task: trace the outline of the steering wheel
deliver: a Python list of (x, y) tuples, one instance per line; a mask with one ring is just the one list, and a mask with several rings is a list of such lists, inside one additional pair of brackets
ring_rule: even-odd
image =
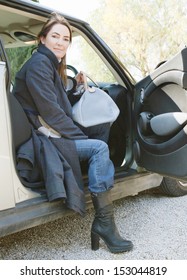
[(69, 75), (69, 72), (67, 75), (67, 84), (66, 89), (69, 93), (74, 92), (75, 92), (75, 89), (77, 85), (77, 81), (76, 81), (75, 77), (78, 73), (77, 69), (74, 67), (70, 65), (68, 65), (67, 64), (66, 69), (71, 71), (73, 74), (73, 76)]
[[(67, 70), (69, 70), (74, 74), (74, 78), (78, 73), (78, 70), (74, 67), (72, 65), (68, 65), (66, 66)], [(68, 76), (69, 78), (69, 75)]]

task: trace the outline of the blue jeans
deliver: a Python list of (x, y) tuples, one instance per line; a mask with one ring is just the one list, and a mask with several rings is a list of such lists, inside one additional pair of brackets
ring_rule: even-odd
[(80, 161), (87, 160), (88, 160), (88, 188), (90, 192), (95, 193), (103, 192), (107, 190), (112, 187), (113, 187), (114, 181), (114, 167), (112, 162), (109, 157), (109, 152), (108, 145), (104, 142), (100, 140), (90, 139), (85, 139), (81, 140), (75, 140), (75, 142)]

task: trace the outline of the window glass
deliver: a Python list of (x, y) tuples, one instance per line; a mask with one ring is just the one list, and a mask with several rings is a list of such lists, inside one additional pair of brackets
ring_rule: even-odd
[(30, 57), (35, 47), (34, 45), (30, 46), (23, 47), (11, 48), (6, 48), (6, 52), (10, 63), (11, 75), (11, 80), (13, 84), (14, 82), (16, 73), (17, 73), (22, 66)]
[(116, 82), (115, 78), (104, 63), (99, 56), (94, 50), (86, 41), (82, 36), (75, 36), (69, 49), (67, 55), (67, 64), (71, 65), (77, 69), (79, 71), (83, 71), (88, 74), (91, 78), (97, 82), (102, 82), (107, 83)]

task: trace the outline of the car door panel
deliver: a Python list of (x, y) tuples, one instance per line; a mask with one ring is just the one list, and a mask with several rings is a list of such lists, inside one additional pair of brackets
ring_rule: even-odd
[[(187, 126), (185, 122), (181, 126), (180, 119), (175, 116), (180, 115), (184, 117), (187, 110), (187, 49), (185, 48), (170, 60), (165, 63), (157, 69), (149, 76), (136, 85), (135, 108), (135, 136), (134, 151), (136, 160), (139, 165), (147, 169), (161, 174), (165, 176), (172, 176), (178, 178), (187, 179)], [(156, 130), (153, 124), (156, 125)]]

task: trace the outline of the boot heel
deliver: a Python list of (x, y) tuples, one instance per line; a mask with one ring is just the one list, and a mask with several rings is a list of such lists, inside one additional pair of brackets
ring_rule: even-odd
[(91, 232), (91, 249), (95, 251), (99, 249), (99, 235), (93, 232)]

